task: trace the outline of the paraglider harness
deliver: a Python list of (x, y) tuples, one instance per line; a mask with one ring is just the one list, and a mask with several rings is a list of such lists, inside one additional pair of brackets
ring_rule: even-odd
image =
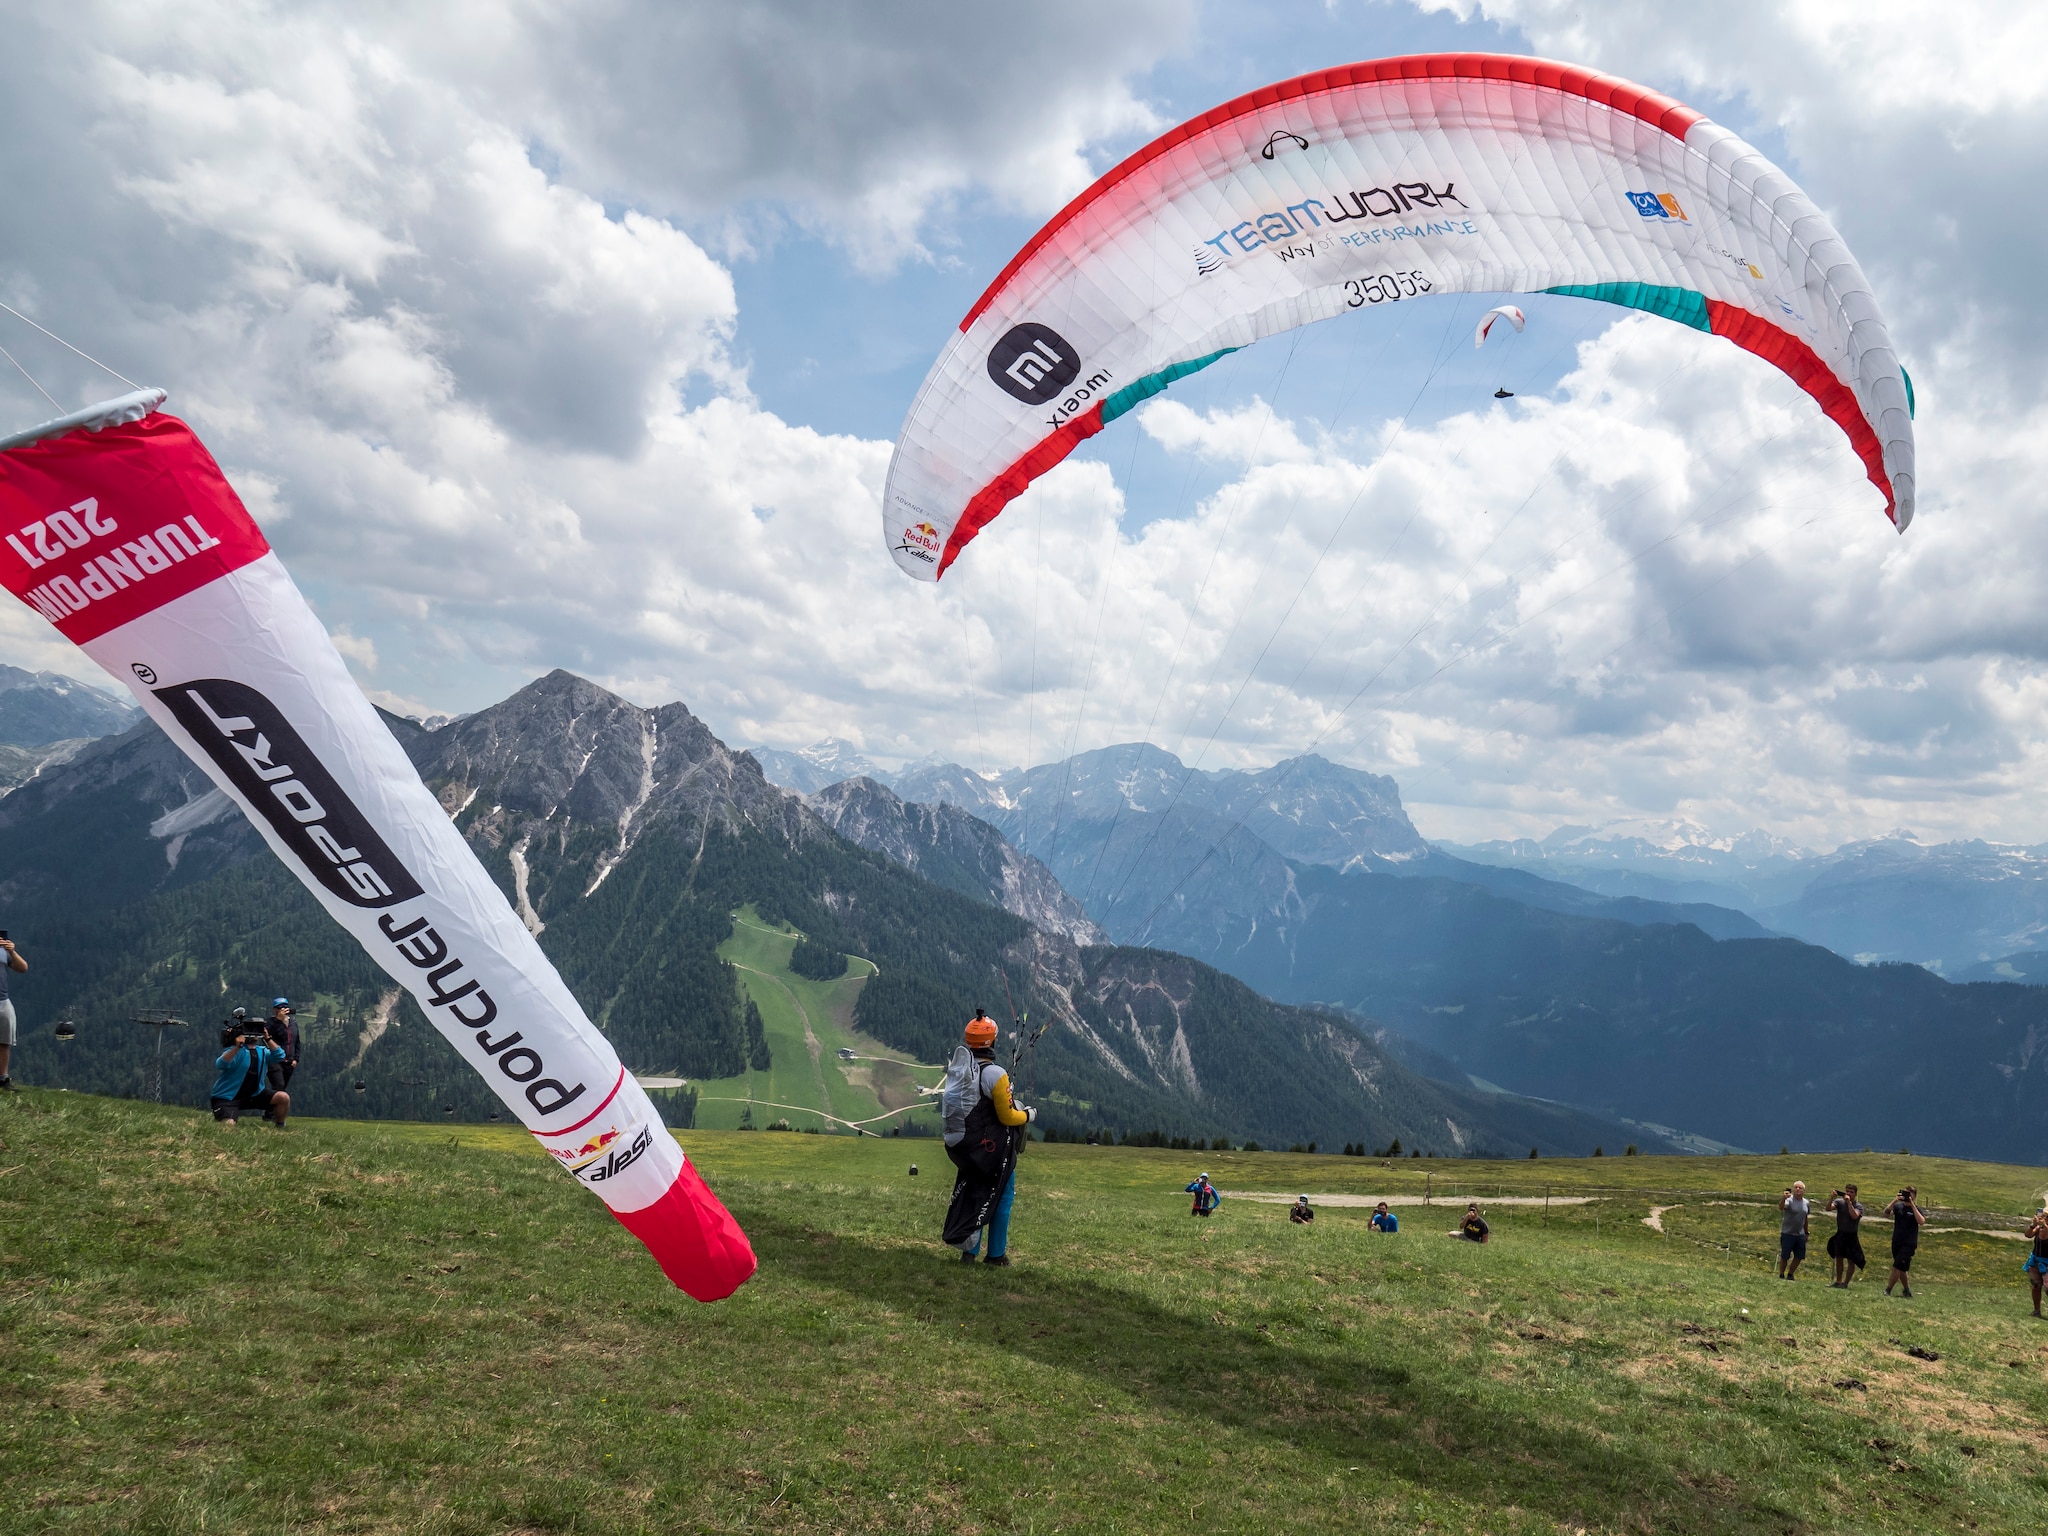
[(992, 1097), (982, 1087), (985, 1068), (995, 1065), (992, 1053), (978, 1053), (961, 1043), (949, 1063), (942, 1089), (944, 1137), (948, 1154), (958, 1166), (970, 1166), (984, 1178), (994, 1178), (1012, 1158), (1012, 1128), (1002, 1125), (996, 1116)]

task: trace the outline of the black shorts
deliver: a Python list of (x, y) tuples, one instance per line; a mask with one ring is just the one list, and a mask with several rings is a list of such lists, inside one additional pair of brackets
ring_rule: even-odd
[(1895, 1246), (1892, 1251), (1892, 1267), (1896, 1270), (1902, 1272), (1909, 1272), (1918, 1245), (1912, 1247), (1900, 1248)]
[(211, 1098), (210, 1105), (214, 1118), (218, 1121), (241, 1118), (249, 1114), (261, 1114), (267, 1111), (276, 1096), (275, 1092), (265, 1091), (251, 1097), (235, 1099)]
[(1855, 1268), (1866, 1268), (1866, 1258), (1858, 1236), (1852, 1233), (1838, 1232), (1828, 1239), (1828, 1253), (1830, 1258), (1846, 1260)]
[(1781, 1262), (1794, 1258), (1803, 1262), (1807, 1256), (1808, 1239), (1805, 1234), (1781, 1233)]

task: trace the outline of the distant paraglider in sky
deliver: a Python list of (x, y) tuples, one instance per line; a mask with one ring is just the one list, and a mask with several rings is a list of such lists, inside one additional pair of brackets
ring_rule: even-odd
[[(1304, 76), (1245, 95), (1167, 132), (1100, 178), (1026, 242), (967, 314), (923, 381), (896, 447), (882, 500), (886, 547), (907, 575), (935, 582), (1009, 502), (1087, 439), (1172, 383), (1259, 339), (1346, 313), (1446, 295), (1549, 292), (1640, 310), (1730, 340), (1787, 373), (1846, 434), (1901, 532), (1911, 523), (1915, 491), (1910, 389), (1864, 273), (1826, 216), (1781, 170), (1734, 134), (1668, 97), (1587, 69), (1523, 57), (1456, 53), (1377, 60)], [(1504, 304), (1480, 321), (1475, 343), (1503, 316), (1521, 330), (1521, 310)]]
[(1475, 328), (1473, 342), (1475, 350), (1481, 348), (1497, 321), (1506, 319), (1518, 335), (1524, 331), (1526, 321), (1524, 313), (1519, 307), (1512, 305), (1501, 305), (1489, 310), (1480, 320)]

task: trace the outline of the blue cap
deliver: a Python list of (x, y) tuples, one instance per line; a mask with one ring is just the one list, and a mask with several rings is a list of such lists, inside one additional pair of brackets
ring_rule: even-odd
[(273, 999), (272, 1008), (278, 1007), (289, 1006), (287, 997), (280, 996)]

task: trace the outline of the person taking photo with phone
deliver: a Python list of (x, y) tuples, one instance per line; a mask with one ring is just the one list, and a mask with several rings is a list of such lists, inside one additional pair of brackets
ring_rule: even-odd
[(4, 953), (5, 961), (0, 967), (0, 1091), (14, 1091), (11, 1079), (11, 1053), (16, 1041), (17, 1028), (15, 1007), (8, 993), (7, 980), (9, 972), (25, 973), (29, 966), (5, 931), (0, 929), (0, 953)]

